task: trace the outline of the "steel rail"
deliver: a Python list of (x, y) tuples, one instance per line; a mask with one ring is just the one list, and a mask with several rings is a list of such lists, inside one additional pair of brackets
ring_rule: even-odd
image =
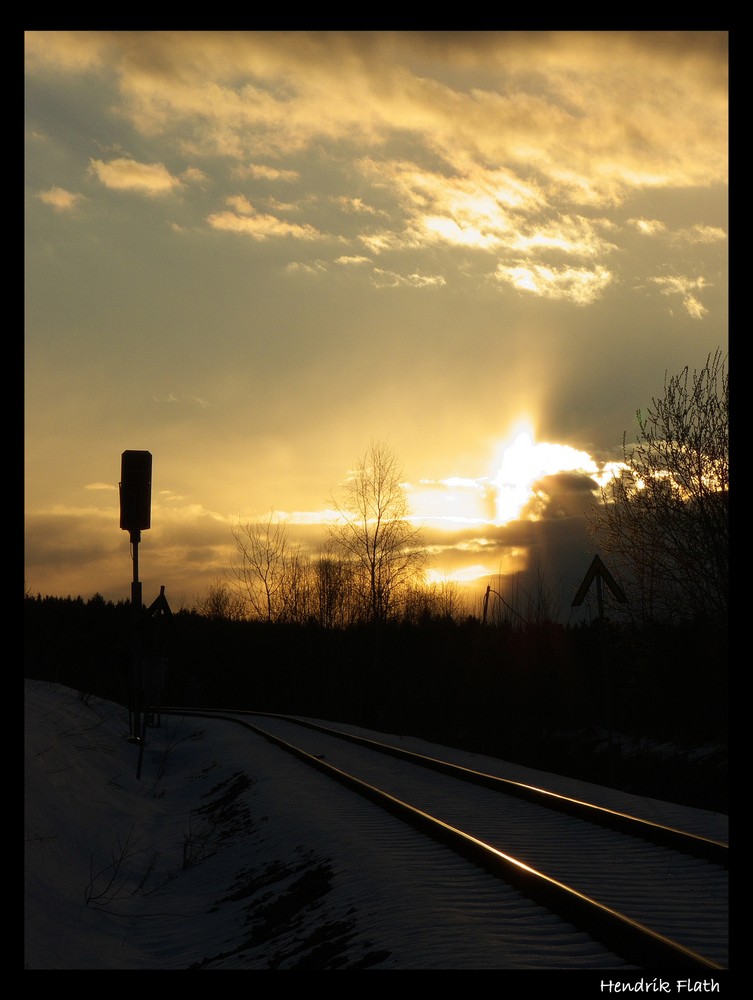
[(238, 716), (244, 714), (261, 715), (294, 721), (291, 717), (273, 716), (269, 713), (225, 713), (220, 710), (184, 710), (163, 708), (162, 713), (224, 719), (241, 725), (364, 797), (513, 887), (531, 899), (588, 933), (614, 953), (642, 969), (671, 971), (712, 970), (723, 971), (725, 967), (637, 921), (560, 882), (473, 836), (413, 806)]
[(258, 712), (240, 713), (234, 714), (247, 714), (286, 721), (345, 740), (459, 779), (531, 802), (616, 831), (641, 838), (648, 841), (727, 868), (729, 855), (727, 843), (679, 829), (525, 783), (482, 772), (425, 755), (291, 716)]

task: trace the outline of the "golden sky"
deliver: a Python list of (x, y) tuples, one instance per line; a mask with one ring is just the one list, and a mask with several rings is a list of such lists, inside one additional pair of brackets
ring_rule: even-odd
[(635, 411), (661, 393), (665, 373), (702, 367), (708, 354), (727, 344), (727, 32), (348, 32), (25, 32), (25, 319), (26, 587), (33, 592), (128, 598), (131, 576), (128, 534), (119, 530), (117, 486), (123, 450), (149, 450), (153, 456), (152, 528), (144, 533), (140, 556), (145, 601), (165, 587), (172, 606), (189, 605), (230, 563), (233, 524), (277, 512), (315, 550), (333, 495), (372, 441), (385, 441), (401, 459), (414, 515), (425, 527), (435, 574), (471, 581), (481, 594), (491, 574), (525, 569), (540, 559), (568, 595), (591, 563), (582, 517), (605, 464), (620, 458), (623, 432), (635, 431)]

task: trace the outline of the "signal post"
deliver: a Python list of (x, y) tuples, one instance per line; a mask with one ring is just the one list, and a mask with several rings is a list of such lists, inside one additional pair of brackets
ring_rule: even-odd
[(133, 566), (133, 576), (131, 586), (132, 622), (132, 649), (131, 694), (129, 713), (130, 721), (130, 741), (143, 743), (144, 728), (141, 717), (142, 697), (142, 666), (143, 660), (140, 639), (140, 628), (143, 605), (141, 584), (139, 580), (138, 549), (141, 538), (141, 530), (150, 529), (152, 461), (152, 456), (149, 451), (123, 451), (121, 460), (120, 501), (120, 529), (129, 531)]

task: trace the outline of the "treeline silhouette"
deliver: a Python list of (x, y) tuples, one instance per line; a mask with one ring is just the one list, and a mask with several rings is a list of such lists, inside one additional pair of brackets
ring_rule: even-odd
[[(153, 619), (150, 640), (168, 660), (161, 705), (241, 709), (305, 716), (407, 735), (671, 801), (726, 812), (728, 801), (727, 758), (727, 632), (704, 621), (638, 627), (599, 621), (571, 626), (549, 623), (482, 622), (478, 617), (424, 614), (422, 618), (328, 629), (313, 621), (303, 624), (229, 620), (180, 609), (169, 620)], [(55, 682), (124, 705), (124, 729), (129, 705), (134, 615), (130, 602), (111, 603), (97, 594), (90, 599), (25, 596), (25, 677)]]

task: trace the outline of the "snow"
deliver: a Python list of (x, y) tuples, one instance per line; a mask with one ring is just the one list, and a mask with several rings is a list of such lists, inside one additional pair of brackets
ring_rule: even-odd
[[(128, 713), (120, 706), (52, 683), (25, 681), (25, 969), (334, 969), (562, 971), (609, 970), (608, 979), (634, 982), (636, 974), (591, 939), (538, 908), (490, 876), (434, 845), (427, 847), (414, 831), (260, 739), (251, 742), (245, 729), (222, 721), (163, 716), (147, 733), (139, 775), (139, 747), (128, 740)], [(603, 803), (726, 841), (727, 817), (600, 789)], [(595, 787), (505, 764), (506, 775), (585, 798)], [(469, 765), (471, 755), (400, 736), (390, 741)], [(483, 759), (489, 770), (502, 763)]]

